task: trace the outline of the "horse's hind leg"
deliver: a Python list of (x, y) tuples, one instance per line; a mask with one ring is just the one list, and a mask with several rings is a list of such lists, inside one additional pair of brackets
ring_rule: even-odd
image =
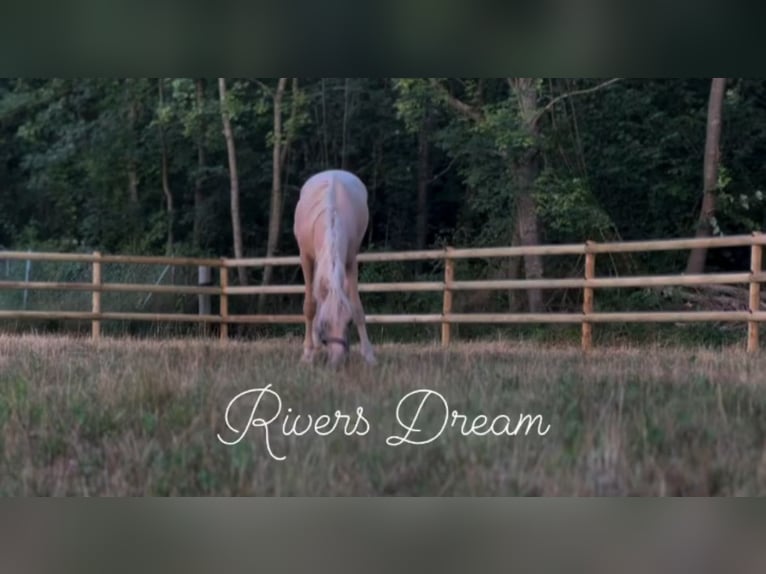
[(305, 319), (305, 326), (306, 328), (304, 340), (302, 361), (310, 363), (313, 362), (315, 347), (313, 339), (313, 322), (316, 312), (316, 302), (314, 298), (313, 287), (313, 279), (314, 269), (313, 260), (307, 256), (301, 255), (301, 265), (304, 277), (305, 287), (305, 293), (303, 310)]
[(365, 316), (358, 290), (358, 263), (355, 261), (347, 271), (346, 288), (352, 307), (352, 317), (358, 331), (361, 348), (360, 350), (363, 357), (368, 364), (373, 365), (376, 361), (373, 350), (366, 331)]

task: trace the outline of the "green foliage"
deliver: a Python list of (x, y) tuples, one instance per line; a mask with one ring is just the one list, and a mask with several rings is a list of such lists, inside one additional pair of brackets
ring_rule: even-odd
[(702, 194), (702, 168), (708, 83), (697, 81), (626, 81), (617, 84), (608, 90), (591, 94), (572, 102), (573, 112), (579, 120), (582, 161), (594, 198), (608, 215), (623, 238), (632, 239), (688, 236), (693, 231)]
[[(539, 168), (533, 191), (544, 242), (682, 237), (694, 232), (702, 195), (702, 167), (709, 80), (622, 80), (602, 90), (561, 98), (597, 86), (598, 79), (537, 79), (533, 84), (540, 114), (535, 137), (525, 128), (513, 82), (506, 78), (300, 78), (296, 92), (288, 79), (282, 104), (283, 135), (287, 148), (283, 173), (284, 204), (278, 250), (282, 255), (297, 251), (291, 231), (292, 213), (302, 183), (311, 174), (330, 167), (345, 167), (359, 174), (369, 189), (370, 225), (362, 248), (385, 250), (412, 249), (416, 243), (419, 138), (425, 132), (428, 145), (427, 243), (431, 246), (507, 245), (514, 238), (518, 163), (531, 150), (539, 151)], [(70, 250), (76, 249), (145, 254), (165, 252), (167, 217), (161, 179), (159, 127), (163, 132), (168, 154), (169, 184), (175, 204), (174, 253), (230, 255), (232, 242), (227, 155), (221, 129), (221, 105), (216, 78), (92, 79), (0, 79), (0, 243), (5, 248)], [(763, 229), (766, 224), (766, 163), (766, 84), (761, 80), (731, 79), (724, 104), (718, 203), (714, 221), (716, 233), (727, 235)], [(223, 105), (232, 122), (237, 146), (245, 249), (248, 255), (264, 254), (270, 207), (274, 95), (277, 79), (228, 79), (228, 96)], [(678, 253), (657, 258), (632, 257), (626, 266), (648, 272), (676, 269), (683, 263)], [(394, 266), (378, 272), (373, 265), (364, 272), (386, 280), (427, 275), (431, 271)], [(426, 295), (400, 300), (410, 309), (431, 308)], [(277, 282), (299, 281), (294, 270), (277, 269)], [(554, 263), (545, 275), (573, 272)], [(136, 182), (136, 197), (131, 196), (131, 178)]]
[(546, 226), (549, 241), (560, 243), (578, 243), (589, 239), (598, 240), (609, 237), (613, 229), (613, 223), (598, 203), (584, 180), (577, 177), (566, 179), (561, 178), (550, 169), (538, 178), (535, 195), (540, 215)]
[(422, 120), (436, 102), (438, 97), (428, 79), (406, 78), (395, 78), (392, 83), (397, 95), (395, 106), (398, 117), (403, 120), (407, 129), (413, 133), (417, 132)]
[[(748, 193), (740, 193), (736, 195), (731, 190), (732, 179), (728, 169), (722, 167), (719, 177), (717, 193), (718, 198), (717, 211), (720, 215), (712, 221), (714, 233), (720, 235), (757, 231), (762, 230), (766, 221), (766, 205), (764, 194), (760, 189), (752, 190)], [(725, 225), (726, 230), (722, 229), (721, 225)]]

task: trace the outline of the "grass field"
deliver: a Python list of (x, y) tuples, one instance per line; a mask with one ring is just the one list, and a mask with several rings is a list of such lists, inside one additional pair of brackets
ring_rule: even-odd
[[(766, 495), (766, 352), (751, 358), (738, 349), (601, 348), (586, 358), (575, 348), (499, 342), (461, 343), (446, 352), (436, 346), (378, 345), (379, 365), (368, 369), (356, 356), (341, 372), (298, 364), (302, 344), (295, 338), (257, 342), (165, 341), (104, 340), (96, 344), (84, 339), (0, 336), (0, 495)], [(405, 433), (396, 416), (399, 402), (412, 390), (436, 390), (456, 410), (468, 417), (505, 415), (515, 423), (521, 413), (541, 416), (546, 434), (466, 436), (450, 424), (439, 434), (444, 412), (434, 394), (423, 408), (416, 424), (429, 444), (389, 446), (385, 438)], [(329, 435), (284, 436), (282, 417), (266, 428), (247, 426), (256, 395), (246, 395), (232, 407), (229, 421), (238, 433), (248, 429), (236, 445), (226, 446), (239, 435), (226, 427), (225, 410), (237, 394), (269, 385), (282, 399), (282, 415), (302, 414), (300, 428), (308, 415), (348, 413), (351, 421), (360, 406), (370, 431), (363, 436), (344, 434), (342, 424)], [(268, 418), (277, 411), (273, 396), (262, 400), (257, 415)], [(402, 406), (403, 420), (416, 414), (411, 401)], [(276, 462), (266, 449), (266, 429), (271, 450), (286, 460)]]

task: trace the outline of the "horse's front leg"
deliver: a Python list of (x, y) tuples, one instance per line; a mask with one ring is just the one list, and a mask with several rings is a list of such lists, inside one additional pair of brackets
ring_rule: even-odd
[(365, 316), (358, 290), (358, 264), (355, 260), (347, 271), (346, 286), (347, 293), (352, 307), (352, 318), (357, 328), (360, 341), (361, 353), (366, 362), (371, 365), (375, 365), (376, 361), (372, 347), (368, 337), (366, 329)]
[(313, 323), (316, 312), (316, 302), (314, 298), (313, 287), (314, 264), (312, 259), (307, 256), (301, 255), (301, 265), (304, 277), (305, 289), (304, 304), (303, 309), (305, 321), (305, 331), (302, 361), (309, 363), (313, 362), (316, 346), (313, 337)]

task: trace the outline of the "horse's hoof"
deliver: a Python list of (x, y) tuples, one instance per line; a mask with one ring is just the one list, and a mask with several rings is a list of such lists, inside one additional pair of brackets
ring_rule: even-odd
[(372, 353), (367, 354), (363, 355), (363, 357), (365, 361), (368, 366), (373, 366), (377, 364), (377, 361), (375, 357)]
[(302, 363), (307, 364), (313, 364), (314, 360), (314, 354), (313, 350), (305, 350), (302, 356), (301, 361)]

